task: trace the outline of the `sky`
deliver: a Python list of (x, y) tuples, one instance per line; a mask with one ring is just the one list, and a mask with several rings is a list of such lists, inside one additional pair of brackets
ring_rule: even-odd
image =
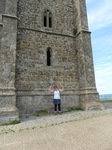
[(91, 34), (92, 47), (93, 55), (94, 67), (95, 71), (95, 75), (97, 91), (100, 93), (98, 94), (112, 94), (112, 0), (86, 0), (87, 10), (88, 19), (89, 29), (92, 33)]

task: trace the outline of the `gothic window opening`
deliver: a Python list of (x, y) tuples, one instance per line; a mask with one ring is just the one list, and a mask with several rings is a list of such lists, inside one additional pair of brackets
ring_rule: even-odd
[(51, 49), (49, 47), (47, 50), (47, 66), (51, 66)]
[(52, 18), (50, 16), (49, 21), (49, 26), (51, 29), (52, 25)]
[(52, 28), (52, 13), (48, 10), (47, 9), (44, 13), (44, 27)]
[(44, 16), (44, 27), (47, 27), (47, 18), (48, 17)]
[(51, 13), (49, 13), (49, 28), (52, 28), (52, 20)]

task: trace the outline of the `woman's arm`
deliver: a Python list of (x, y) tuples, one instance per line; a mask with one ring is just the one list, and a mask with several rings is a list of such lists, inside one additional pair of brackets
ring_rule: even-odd
[(61, 86), (61, 90), (59, 91), (64, 91), (64, 86), (63, 85), (59, 85)]
[(49, 92), (52, 93), (52, 84), (49, 89)]

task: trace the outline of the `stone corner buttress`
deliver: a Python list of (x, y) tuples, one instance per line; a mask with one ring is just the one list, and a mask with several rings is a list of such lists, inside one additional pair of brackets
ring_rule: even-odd
[(75, 0), (77, 1), (74, 1), (76, 9), (78, 10), (78, 14), (76, 17), (78, 32), (77, 36), (76, 37), (76, 43), (77, 55), (78, 67), (79, 85), (80, 101), (80, 105), (82, 109), (86, 110), (99, 109), (103, 109), (103, 107), (100, 102), (99, 99), (99, 94), (97, 91), (95, 81), (94, 68), (93, 61), (92, 50), (91, 41), (91, 37), (90, 33), (92, 33), (88, 31), (88, 23), (87, 16), (86, 5), (85, 0), (84, 1), (80, 0)]
[(15, 71), (16, 53), (16, 44), (17, 26), (17, 19), (16, 14), (17, 2), (16, 0), (12, 2), (11, 0), (3, 0), (5, 1), (0, 1), (0, 7), (3, 9), (0, 9), (0, 124), (10, 123), (11, 122), (15, 120), (19, 120), (19, 115), (18, 111), (16, 107), (16, 102), (15, 83)]

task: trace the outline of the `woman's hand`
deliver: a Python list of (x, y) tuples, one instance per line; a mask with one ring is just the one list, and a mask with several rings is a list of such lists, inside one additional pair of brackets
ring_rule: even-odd
[(61, 91), (64, 91), (64, 86), (63, 85), (59, 85), (61, 86)]
[(52, 93), (52, 84), (49, 89), (49, 92)]

